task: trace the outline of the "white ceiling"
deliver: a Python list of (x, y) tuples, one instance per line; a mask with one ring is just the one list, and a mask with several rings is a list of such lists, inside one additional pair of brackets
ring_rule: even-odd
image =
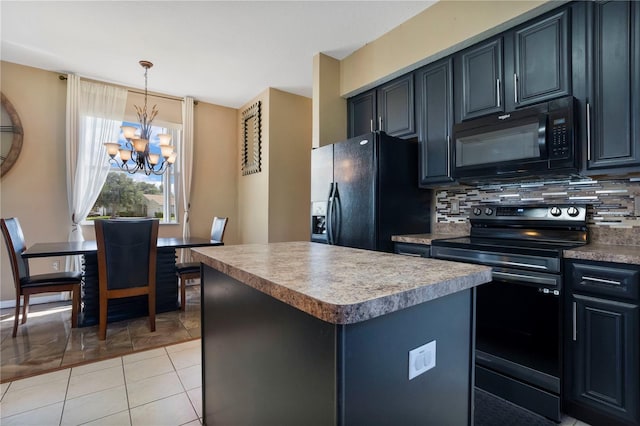
[(201, 101), (237, 108), (270, 87), (310, 97), (312, 93), (312, 58), (319, 51), (340, 60), (430, 6), (433, 1), (13, 1), (1, 0), (0, 4), (1, 26), (1, 60), (58, 72), (70, 72), (88, 78), (139, 88), (144, 88), (144, 71), (137, 62), (142, 59), (155, 63), (148, 75), (149, 91), (178, 96), (192, 96)]

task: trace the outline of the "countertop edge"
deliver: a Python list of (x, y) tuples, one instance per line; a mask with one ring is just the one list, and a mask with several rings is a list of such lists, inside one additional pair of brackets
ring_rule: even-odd
[(223, 273), (259, 291), (317, 318), (330, 323), (340, 325), (354, 324), (388, 314), (480, 285), (491, 280), (491, 268), (478, 265), (473, 265), (485, 269), (481, 271), (468, 273), (462, 276), (389, 295), (352, 304), (338, 305), (319, 300), (315, 298), (223, 262), (201, 253), (196, 249), (192, 249), (192, 255), (195, 260)]
[(640, 246), (625, 246), (602, 244), (588, 244), (581, 247), (564, 250), (563, 255), (564, 259), (581, 260), (598, 261), (602, 262), (621, 263), (640, 265)]

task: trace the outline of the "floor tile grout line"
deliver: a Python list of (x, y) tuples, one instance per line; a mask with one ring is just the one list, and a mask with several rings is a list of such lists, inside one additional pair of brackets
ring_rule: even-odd
[(125, 412), (126, 411), (131, 411), (127, 409), (128, 410), (123, 410), (113, 413), (97, 418), (86, 421), (78, 424), (77, 426), (81, 426), (84, 425), (94, 422), (98, 420), (104, 419), (111, 416), (121, 413)]
[(63, 420), (66, 405), (69, 388), (71, 379), (71, 374), (72, 370), (73, 369), (69, 368), (69, 372), (66, 389), (65, 388), (65, 393), (63, 401), (62, 409), (60, 414), (59, 425), (60, 426), (62, 425), (62, 418)]
[(124, 382), (125, 392), (127, 403), (127, 408), (129, 419), (129, 424), (132, 425), (133, 423), (131, 413), (131, 405), (129, 399), (129, 391), (126, 378), (124, 356), (120, 357), (121, 361), (123, 376)]

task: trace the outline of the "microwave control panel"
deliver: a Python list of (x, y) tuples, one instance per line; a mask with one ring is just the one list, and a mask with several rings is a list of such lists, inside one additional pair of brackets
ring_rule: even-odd
[(562, 111), (550, 112), (548, 117), (550, 130), (548, 135), (549, 139), (549, 159), (563, 159), (568, 158), (572, 155), (573, 139), (573, 130), (571, 124), (572, 122), (567, 110)]

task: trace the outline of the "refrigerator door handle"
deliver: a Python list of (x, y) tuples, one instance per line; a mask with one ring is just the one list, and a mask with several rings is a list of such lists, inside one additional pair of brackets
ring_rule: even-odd
[(332, 221), (333, 202), (334, 190), (334, 184), (333, 181), (330, 185), (327, 203), (326, 221), (327, 239), (327, 244), (333, 244)]
[(332, 225), (335, 229), (334, 228), (335, 232), (332, 231), (332, 237), (333, 241), (332, 244), (336, 245), (340, 234), (341, 220), (341, 211), (340, 198), (338, 189), (338, 185), (337, 181), (334, 185), (333, 208), (335, 212), (335, 223), (332, 219)]

